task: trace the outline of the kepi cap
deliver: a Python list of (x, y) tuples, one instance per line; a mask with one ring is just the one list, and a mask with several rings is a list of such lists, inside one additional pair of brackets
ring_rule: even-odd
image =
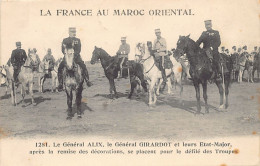
[(155, 33), (161, 33), (160, 29), (158, 28), (159, 29), (155, 29)]
[(235, 49), (236, 47), (237, 46), (233, 46), (232, 49)]
[(51, 52), (51, 50), (52, 49), (48, 48), (47, 52)]
[(16, 46), (21, 46), (21, 42), (19, 40), (17, 43), (16, 41)]
[(121, 41), (125, 41), (126, 39), (126, 37), (121, 37)]
[(76, 32), (76, 28), (74, 27), (69, 27), (69, 32)]
[(213, 22), (210, 20), (205, 20), (204, 23), (207, 24), (211, 24)]

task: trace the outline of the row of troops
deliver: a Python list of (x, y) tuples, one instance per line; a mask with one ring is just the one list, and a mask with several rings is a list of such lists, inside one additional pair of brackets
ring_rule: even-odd
[[(213, 68), (213, 73), (212, 78), (221, 79), (220, 75), (220, 71), (219, 58), (220, 60), (219, 53), (219, 49), (221, 42), (220, 35), (218, 31), (212, 29), (212, 22), (213, 21), (209, 20), (204, 21), (206, 30), (202, 32), (201, 36), (199, 38), (196, 42), (199, 45), (203, 44), (203, 48), (206, 52), (206, 53), (212, 64)], [(65, 47), (69, 44), (73, 45), (75, 57), (75, 62), (80, 65), (83, 71), (85, 80), (86, 80), (87, 86), (91, 86), (92, 84), (89, 79), (88, 71), (80, 55), (81, 51), (81, 42), (79, 38), (76, 38), (76, 28), (72, 27), (69, 30), (69, 37), (65, 38), (62, 42), (61, 49), (62, 53), (65, 54)], [(162, 73), (163, 79), (165, 83), (167, 81), (164, 68), (163, 63), (164, 56), (168, 56), (167, 49), (167, 44), (165, 38), (162, 37), (160, 29), (155, 29), (156, 38), (154, 41), (151, 51), (155, 58), (155, 59), (159, 60), (159, 67)], [(17, 77), (21, 68), (25, 61), (27, 57), (26, 53), (21, 47), (21, 42), (16, 42), (17, 49), (13, 50), (11, 57), (11, 63), (14, 68), (14, 78), (16, 82), (18, 82)], [(118, 55), (120, 68), (122, 69), (123, 64), (126, 64), (130, 50), (130, 45), (126, 41), (126, 37), (121, 37), (121, 44), (116, 54)], [(58, 71), (58, 76), (59, 84), (58, 89), (63, 89), (62, 71), (65, 66), (65, 62), (63, 57), (63, 59), (59, 66)], [(53, 67), (55, 60), (51, 53), (51, 49), (48, 49), (48, 53), (44, 58), (44, 60), (50, 60)], [(236, 50), (236, 47), (234, 46), (231, 54), (233, 54), (237, 51), (238, 54), (243, 53), (247, 51), (247, 47), (246, 46), (241, 49)], [(225, 53), (226, 55), (230, 55), (229, 50), (222, 47), (221, 53)], [(257, 47), (255, 47), (253, 55), (259, 54), (260, 47), (257, 54)], [(32, 50), (36, 53), (38, 51), (35, 49)]]

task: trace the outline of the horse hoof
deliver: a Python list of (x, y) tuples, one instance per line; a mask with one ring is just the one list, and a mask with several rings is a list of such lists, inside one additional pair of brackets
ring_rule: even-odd
[(224, 105), (220, 105), (219, 108), (220, 109), (224, 109)]
[(70, 116), (69, 116), (65, 119), (70, 120), (73, 118)]
[(83, 116), (79, 115), (78, 114), (77, 119), (81, 119), (82, 117)]
[(38, 105), (34, 102), (31, 104), (34, 106)]

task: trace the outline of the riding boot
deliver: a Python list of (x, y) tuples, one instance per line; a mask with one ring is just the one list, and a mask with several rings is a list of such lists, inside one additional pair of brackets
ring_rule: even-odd
[(59, 90), (57, 91), (62, 91), (63, 89), (63, 79), (62, 72), (58, 72), (58, 80), (59, 84), (57, 88)]
[(14, 77), (15, 86), (18, 86), (19, 84), (18, 76), (19, 74), (19, 69), (14, 69), (13, 77)]
[(167, 81), (166, 72), (165, 74), (165, 69), (162, 69), (161, 73), (162, 72), (163, 83), (165, 84)]
[(84, 78), (88, 87), (90, 87), (94, 84), (90, 82), (89, 79), (88, 70), (87, 69), (83, 71)]

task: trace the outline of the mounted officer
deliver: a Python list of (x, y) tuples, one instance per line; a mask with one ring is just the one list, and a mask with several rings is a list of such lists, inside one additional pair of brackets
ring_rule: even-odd
[(219, 63), (220, 55), (219, 57), (218, 47), (219, 47), (221, 43), (220, 36), (218, 31), (212, 29), (212, 24), (211, 20), (206, 20), (205, 22), (204, 20), (206, 31), (203, 32), (200, 37), (196, 42), (199, 46), (202, 42), (203, 44), (203, 49), (205, 49), (206, 53), (212, 64), (213, 72), (211, 79), (217, 78), (216, 79), (216, 80), (220, 80), (221, 79), (220, 74), (221, 68)]
[(127, 65), (126, 64), (128, 60), (128, 55), (130, 52), (130, 45), (126, 43), (126, 37), (121, 37), (121, 44), (118, 51), (116, 52), (118, 53), (116, 53), (119, 59), (120, 71), (120, 77), (122, 77), (123, 69), (123, 65)]
[(164, 60), (164, 56), (168, 55), (167, 54), (167, 46), (166, 41), (162, 36), (161, 38), (161, 33), (160, 29), (155, 29), (155, 34), (157, 38), (154, 41), (153, 47), (153, 51), (155, 51), (154, 56), (155, 54), (155, 59), (159, 59), (160, 63), (159, 61), (159, 68), (161, 71), (163, 79), (163, 83), (166, 83), (167, 82), (166, 73), (165, 75)]
[(18, 76), (21, 70), (21, 68), (25, 62), (27, 58), (27, 56), (25, 50), (21, 49), (21, 42), (16, 42), (16, 47), (17, 47), (16, 49), (12, 51), (11, 58), (11, 63), (14, 69), (14, 75), (13, 73), (14, 80), (17, 86), (18, 84)]
[[(70, 27), (69, 30), (69, 36), (70, 37), (63, 39), (61, 47), (62, 53), (65, 54), (65, 46), (69, 45), (73, 45), (74, 51), (74, 55), (75, 53), (74, 59), (75, 63), (77, 63), (81, 68), (83, 72), (83, 75), (88, 87), (92, 86), (92, 84), (89, 80), (88, 70), (87, 70), (86, 66), (81, 58), (80, 54), (81, 50), (81, 43), (79, 38), (76, 38), (76, 28), (74, 27)], [(65, 58), (63, 58), (63, 59), (59, 66), (58, 71), (58, 79), (59, 83), (58, 90), (62, 90), (63, 88), (63, 80), (62, 71), (65, 66)]]
[(50, 69), (53, 70), (55, 62), (55, 59), (53, 55), (52, 56), (52, 52), (50, 48), (48, 48), (47, 52), (48, 53), (44, 56), (43, 61), (49, 61), (50, 63)]
[(49, 76), (51, 72), (54, 68), (55, 62), (55, 58), (53, 57), (52, 52), (50, 48), (48, 48), (47, 52), (48, 53), (44, 56), (43, 61), (49, 61), (49, 66), (50, 64), (49, 69)]

